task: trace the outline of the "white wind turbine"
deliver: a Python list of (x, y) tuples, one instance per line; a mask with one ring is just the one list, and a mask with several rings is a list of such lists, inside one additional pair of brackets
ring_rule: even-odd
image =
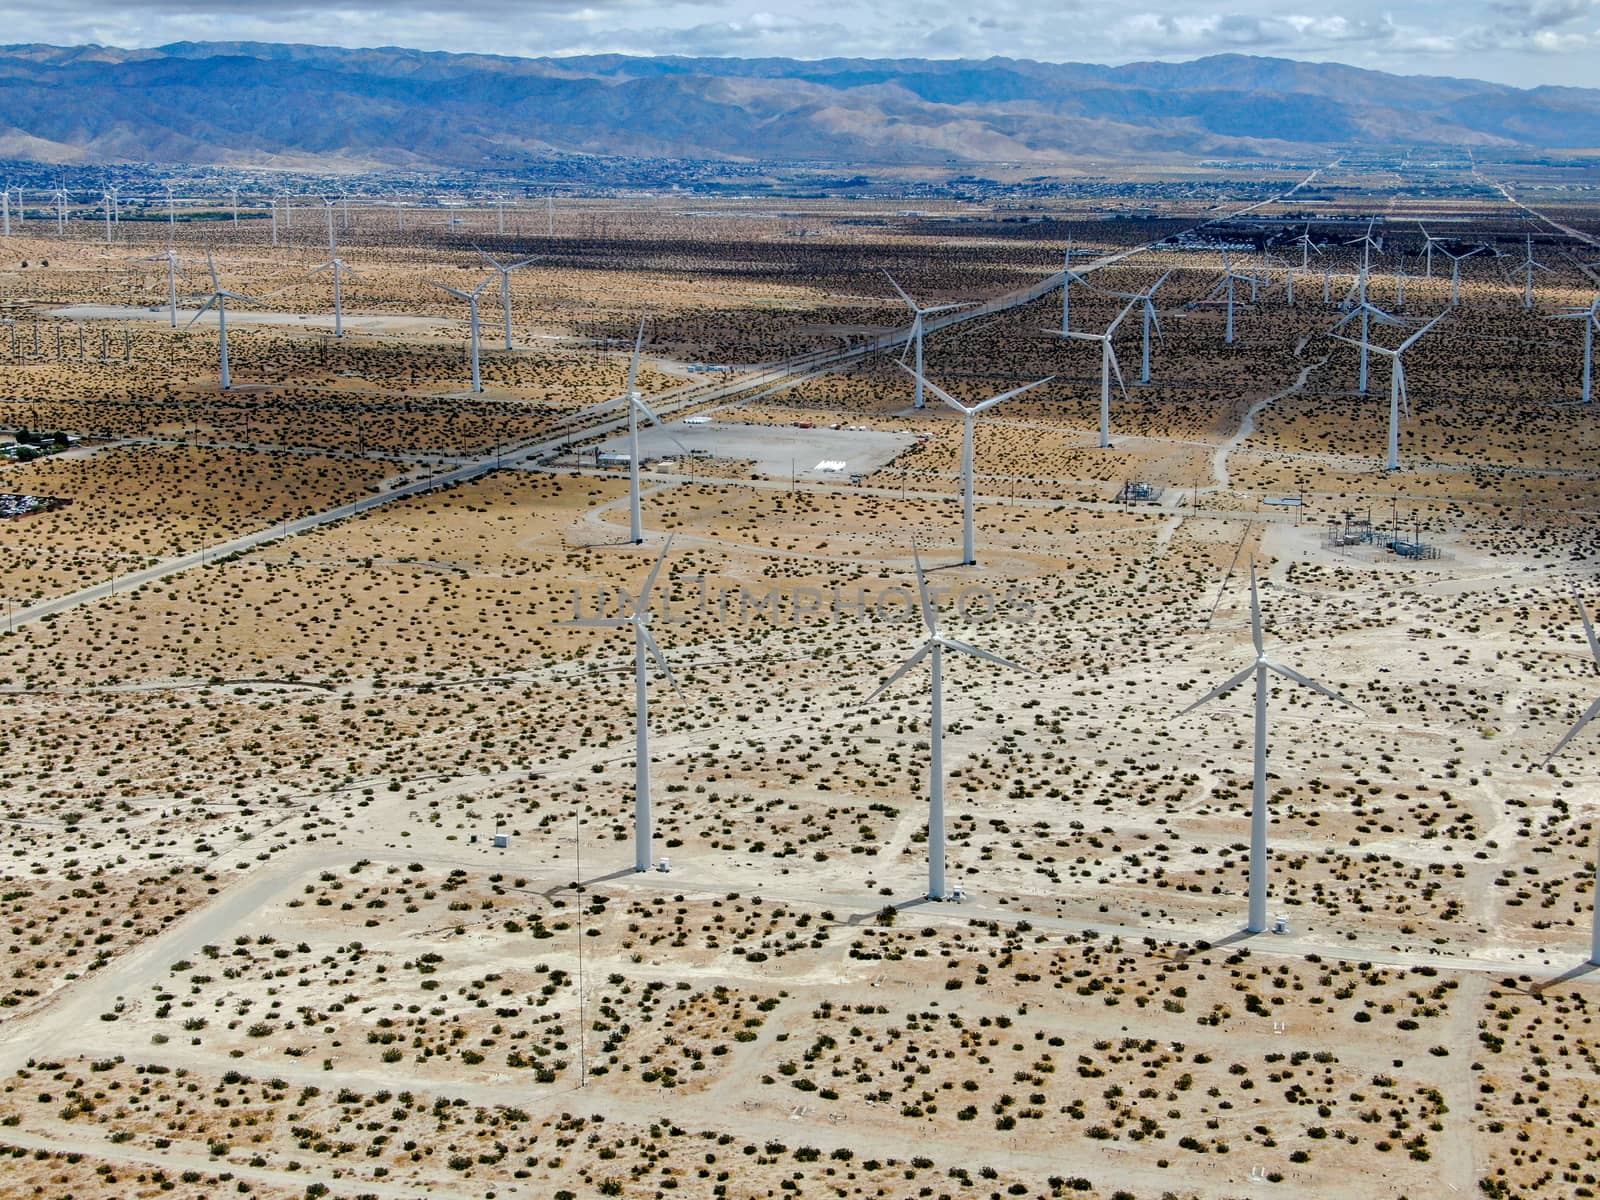
[(334, 328), (335, 338), (343, 338), (342, 320), (342, 288), (343, 278), (347, 276), (360, 282), (365, 282), (360, 275), (347, 265), (338, 255), (308, 272), (307, 279), (328, 270), (332, 270), (334, 313), (335, 321)]
[(65, 189), (58, 187), (54, 193), (54, 197), (57, 213), (58, 235), (65, 236), (68, 200), (68, 194)]
[(1103, 334), (1093, 334), (1081, 331), (1074, 331), (1061, 336), (1066, 340), (1097, 342), (1101, 347), (1101, 370), (1099, 448), (1110, 448), (1110, 387), (1113, 374), (1126, 400), (1127, 394), (1114, 346), (1114, 339), (1117, 329), (1138, 301), (1137, 297), (1129, 301), (1109, 325)]
[(234, 187), (231, 191), (231, 202), (232, 224), (237, 232), (238, 222), (238, 209), (239, 189)]
[(112, 224), (113, 220), (114, 196), (115, 189), (108, 187), (103, 190), (102, 198), (106, 243), (109, 247), (113, 242), (113, 231)]
[(163, 254), (144, 259), (141, 261), (166, 263), (168, 271), (169, 293), (169, 322), (171, 328), (177, 329), (177, 292), (176, 281), (178, 265), (178, 257), (174, 249), (170, 247)]
[(1550, 268), (1536, 260), (1532, 255), (1531, 233), (1527, 235), (1525, 260), (1512, 269), (1512, 275), (1520, 273), (1524, 275), (1524, 291), (1523, 306), (1526, 311), (1531, 311), (1533, 307), (1533, 288), (1534, 274), (1536, 270), (1549, 272)]
[(1070, 316), (1071, 312), (1070, 290), (1073, 283), (1082, 283), (1090, 287), (1084, 278), (1072, 269), (1071, 260), (1074, 254), (1083, 254), (1089, 251), (1075, 249), (1069, 236), (1064, 252), (1063, 261), (1062, 314), (1061, 333), (1065, 335), (1071, 332)]
[(920, 381), (936, 396), (964, 416), (962, 459), (962, 470), (964, 501), (963, 549), (962, 565), (975, 565), (975, 485), (974, 452), (976, 416), (984, 411), (1050, 381), (1051, 376), (970, 405), (959, 401), (929, 380)]
[(651, 594), (673, 541), (669, 535), (630, 613), (624, 617), (579, 619), (568, 624), (596, 628), (631, 627), (634, 635), (636, 708), (635, 801), (635, 871), (644, 872), (650, 869), (653, 856), (653, 817), (650, 793), (648, 702), (648, 658), (653, 658), (676, 691), (677, 684), (659, 646), (649, 631), (650, 615), (648, 608)]
[(1240, 282), (1249, 282), (1254, 290), (1256, 283), (1255, 277), (1236, 272), (1231, 265), (1231, 258), (1228, 251), (1224, 250), (1224, 274), (1222, 279), (1207, 297), (1207, 301), (1214, 301), (1219, 294), (1224, 296), (1226, 311), (1225, 344), (1230, 345), (1234, 344), (1234, 328), (1235, 283)]
[(1486, 247), (1479, 245), (1458, 255), (1445, 247), (1441, 241), (1440, 250), (1451, 262), (1451, 308), (1459, 306), (1460, 300), (1459, 294), (1460, 264), (1464, 259), (1484, 251)]
[[(924, 360), (923, 353), (924, 318), (932, 314), (964, 307), (961, 303), (921, 307), (900, 286), (885, 269), (884, 274), (900, 297), (911, 310), (914, 316), (906, 341), (906, 349), (914, 349), (914, 373), (916, 380), (914, 407), (920, 409), (926, 405), (922, 385)], [(900, 358), (904, 360), (905, 350)]]
[[(1600, 712), (1600, 698), (1596, 698), (1574, 725), (1552, 750), (1545, 760), (1546, 767)], [(1581, 597), (1575, 591), (1574, 596), (1596, 667), (1600, 669), (1600, 643)], [(1600, 898), (1593, 905), (1590, 965), (1600, 965)], [(1596, 896), (1600, 896), (1600, 858), (1597, 858), (1595, 889)]]
[(1425, 259), (1425, 273), (1424, 278), (1431, 279), (1432, 275), (1432, 256), (1435, 245), (1441, 246), (1441, 253), (1445, 239), (1438, 238), (1428, 233), (1419, 220), (1418, 225), (1425, 239), (1424, 251)]
[(1307, 271), (1309, 267), (1309, 253), (1314, 249), (1320, 256), (1323, 252), (1322, 247), (1310, 235), (1310, 222), (1308, 221), (1304, 231), (1294, 240), (1294, 244), (1300, 245), (1302, 249), (1302, 271)]
[(467, 301), (469, 306), (470, 334), (470, 357), (472, 385), (471, 389), (473, 393), (482, 392), (479, 357), (480, 343), (480, 331), (478, 301), (481, 294), (494, 277), (490, 276), (470, 292), (465, 291), (434, 281), (427, 281), (433, 286)]
[(324, 197), (329, 250), (330, 256), (337, 257), (337, 251), (335, 225), (335, 202), (332, 198)]
[(947, 649), (966, 654), (1015, 670), (1023, 670), (1018, 665), (996, 654), (939, 633), (936, 608), (931, 602), (919, 555), (914, 546), (914, 560), (922, 616), (929, 635), (920, 648), (868, 697), (866, 703), (871, 703), (928, 657), (930, 661), (931, 720), (930, 726), (929, 820), (928, 825), (929, 866), (927, 896), (931, 900), (946, 900), (945, 871), (946, 846), (944, 796), (942, 685), (943, 652)]
[(536, 261), (538, 256), (531, 256), (509, 264), (503, 264), (478, 247), (481, 256), (500, 276), (500, 295), (503, 313), (505, 350), (509, 351), (513, 350), (511, 293), (509, 279), (512, 272), (529, 266)]
[(271, 245), (276, 248), (279, 244), (278, 217), (278, 200), (276, 196), (268, 198), (271, 220)]
[(1389, 423), (1385, 471), (1399, 470), (1398, 446), (1400, 413), (1403, 405), (1409, 419), (1409, 406), (1403, 355), (1448, 313), (1446, 309), (1404, 340), (1399, 346), (1392, 350), (1335, 335), (1336, 339), (1388, 357), (1392, 360)]
[(1268, 787), (1267, 778), (1269, 672), (1275, 674), (1352, 708), (1357, 707), (1332, 690), (1288, 667), (1270, 660), (1265, 651), (1255, 568), (1251, 563), (1251, 618), (1252, 636), (1256, 657), (1254, 662), (1186, 708), (1180, 716), (1186, 715), (1255, 677), (1255, 736), (1249, 872), (1249, 912), (1247, 932), (1263, 933), (1267, 926)]
[(0, 218), (3, 218), (3, 236), (7, 238), (11, 236), (10, 190), (8, 183), (5, 188), (0, 190)]
[(1564, 320), (1582, 320), (1584, 324), (1584, 357), (1582, 379), (1582, 403), (1590, 404), (1592, 396), (1594, 334), (1600, 329), (1600, 295), (1597, 295), (1591, 305), (1586, 308), (1576, 308), (1554, 315), (1547, 319)]
[(682, 448), (682, 443), (667, 430), (659, 417), (644, 400), (636, 388), (637, 374), (641, 356), (645, 322), (641, 319), (629, 368), (627, 388), (623, 394), (576, 415), (574, 419), (585, 418), (624, 404), (628, 407), (630, 493), (630, 540), (636, 544), (643, 542), (638, 423), (641, 416), (667, 433), (668, 437)]
[(214, 305), (217, 309), (219, 324), (219, 357), (221, 390), (230, 390), (231, 384), (226, 322), (226, 303), (229, 298), (249, 304), (260, 304), (249, 296), (222, 289), (211, 253), (207, 253), (207, 261), (213, 286), (212, 294), (186, 325), (186, 330), (196, 322)]
[[(1142, 328), (1141, 373), (1137, 383), (1147, 386), (1151, 381), (1151, 335), (1153, 330), (1164, 346), (1164, 336), (1161, 330), (1158, 313), (1154, 300), (1155, 293), (1165, 282), (1171, 273), (1170, 269), (1142, 293), (1129, 293), (1113, 292), (1108, 294), (1121, 298), (1142, 303)], [(1293, 273), (1289, 277), (1290, 301), (1292, 305)]]

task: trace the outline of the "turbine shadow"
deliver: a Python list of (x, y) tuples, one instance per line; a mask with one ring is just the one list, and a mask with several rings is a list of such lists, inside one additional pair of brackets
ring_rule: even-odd
[(1527, 989), (1528, 995), (1539, 996), (1545, 991), (1556, 986), (1582, 977), (1600, 969), (1596, 964), (1584, 962), (1558, 975), (1538, 983), (1530, 985)]

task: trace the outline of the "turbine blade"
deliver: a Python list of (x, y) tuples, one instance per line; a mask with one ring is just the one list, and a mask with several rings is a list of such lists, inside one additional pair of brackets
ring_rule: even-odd
[(674, 535), (670, 534), (648, 576), (635, 607), (634, 618), (639, 617), (644, 613), (651, 593), (672, 545)]
[(1105, 343), (1107, 349), (1109, 362), (1114, 376), (1125, 401), (1129, 399), (1122, 373), (1120, 369), (1120, 364), (1116, 354), (1114, 344), (1108, 339)]
[(864, 703), (871, 703), (912, 670), (931, 652), (932, 644), (931, 640), (921, 647), (912, 657), (907, 660), (873, 692), (869, 695)]
[(882, 273), (900, 297), (913, 312), (919, 312), (918, 306), (904, 290), (899, 285), (886, 269), (882, 269)]
[(471, 300), (472, 296), (465, 292), (433, 280), (427, 280), (426, 282), (435, 287), (465, 300)]
[(641, 625), (639, 631), (646, 650), (656, 662), (675, 692), (682, 694), (677, 682), (659, 646), (647, 628)]
[(207, 262), (213, 285), (213, 291), (220, 291), (220, 283), (218, 275), (213, 259), (212, 253), (208, 250), (207, 255)]
[(988, 399), (974, 406), (971, 411), (975, 413), (981, 412), (996, 405), (1040, 386), (1052, 380), (1053, 375), (1016, 388)]
[(631, 618), (582, 618), (569, 621), (558, 622), (557, 624), (564, 627), (617, 628), (633, 624)]
[(946, 637), (941, 640), (945, 647), (1012, 669), (1025, 672), (1025, 668), (997, 654), (957, 639)]
[(1549, 762), (1592, 721), (1595, 716), (1600, 713), (1600, 698), (1597, 698), (1581, 716), (1575, 724), (1550, 752), (1545, 761)]
[(1328, 687), (1286, 666), (1273, 662), (1268, 662), (1269, 669), (1292, 681), (1309, 688), (1339, 703), (1360, 711), (1358, 707)]
[(1597, 638), (1596, 633), (1580, 594), (1574, 588), (1574, 596), (1588, 641), (1596, 664), (1600, 666), (1600, 642)]
[(1179, 715), (1186, 715), (1198, 708), (1223, 695), (1245, 682), (1254, 674), (1256, 667), (1252, 664), (1211, 690), (1207, 694), (1184, 709)]
[(920, 554), (914, 541), (913, 549), (914, 565), (919, 591), (920, 604), (925, 623), (931, 635), (937, 636), (937, 611), (929, 601), (925, 574), (920, 561)]
[(1258, 657), (1263, 654), (1264, 648), (1261, 613), (1255, 565), (1252, 559), (1250, 571), (1251, 616), (1253, 644)]
[(631, 397), (636, 389), (637, 372), (641, 354), (645, 325), (645, 318), (641, 316), (634, 349), (630, 363), (627, 388), (627, 394)]
[(205, 303), (185, 325), (183, 329), (187, 329), (194, 324), (216, 303), (217, 297), (214, 295), (205, 302)]
[(902, 360), (898, 365), (914, 378), (920, 379), (924, 387), (948, 405), (964, 415), (978, 409), (966, 406), (930, 380), (924, 375), (920, 375), (917, 371)]

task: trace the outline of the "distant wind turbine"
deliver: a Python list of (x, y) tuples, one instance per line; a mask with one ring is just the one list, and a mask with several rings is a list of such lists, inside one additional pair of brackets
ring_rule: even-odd
[(226, 302), (231, 299), (250, 304), (261, 303), (249, 297), (222, 288), (212, 256), (208, 251), (207, 262), (213, 286), (211, 294), (204, 304), (184, 328), (190, 327), (214, 305), (217, 309), (219, 324), (219, 357), (221, 390), (230, 390), (231, 384), (226, 319)]
[(428, 281), (431, 285), (466, 301), (469, 306), (470, 334), (470, 357), (472, 385), (471, 389), (474, 394), (482, 392), (479, 355), (480, 348), (479, 297), (494, 277), (490, 276), (470, 292), (465, 291), (434, 281)]
[[(884, 274), (900, 297), (913, 313), (913, 320), (906, 339), (906, 350), (914, 349), (913, 373), (916, 379), (914, 407), (918, 409), (926, 407), (922, 383), (924, 362), (923, 347), (925, 317), (932, 314), (964, 307), (961, 303), (922, 307), (903, 289), (885, 269)], [(902, 351), (902, 362), (906, 351)]]
[(509, 264), (503, 264), (478, 247), (481, 256), (500, 276), (500, 294), (503, 313), (505, 350), (513, 351), (511, 294), (509, 279), (512, 272), (522, 269), (534, 263), (538, 256), (531, 256)]
[(332, 272), (334, 312), (334, 333), (336, 338), (343, 338), (342, 318), (342, 279), (347, 276), (360, 282), (365, 282), (360, 275), (351, 268), (339, 257), (335, 256), (307, 273), (308, 278), (329, 270)]
[(976, 416), (986, 410), (1050, 381), (1051, 376), (970, 405), (961, 402), (929, 380), (922, 380), (924, 385), (949, 406), (964, 416), (964, 425), (962, 453), (962, 467), (964, 510), (962, 565), (975, 565), (975, 485), (974, 452)]
[(1113, 374), (1126, 399), (1126, 389), (1114, 346), (1114, 339), (1117, 329), (1139, 300), (1130, 300), (1102, 334), (1093, 334), (1082, 331), (1075, 331), (1064, 335), (1064, 339), (1099, 343), (1101, 350), (1100, 409), (1099, 448), (1110, 448), (1110, 388)]
[(1584, 324), (1584, 354), (1582, 378), (1581, 403), (1590, 404), (1592, 397), (1594, 339), (1596, 331), (1600, 329), (1600, 295), (1597, 295), (1588, 308), (1577, 308), (1565, 311), (1548, 318), (1558, 320), (1582, 320)]
[(1385, 471), (1399, 470), (1398, 446), (1400, 413), (1403, 405), (1409, 419), (1409, 408), (1403, 355), (1448, 313), (1448, 309), (1436, 316), (1392, 350), (1335, 335), (1336, 339), (1388, 357), (1392, 360), (1388, 438)]

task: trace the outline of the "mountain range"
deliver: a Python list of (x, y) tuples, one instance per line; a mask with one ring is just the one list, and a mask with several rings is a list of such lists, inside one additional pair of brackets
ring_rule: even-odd
[(531, 59), (386, 48), (354, 49), (267, 43), (181, 43), (150, 49), (17, 45), (0, 48), (0, 157), (81, 164), (126, 162), (363, 168), (512, 168), (562, 154), (938, 166), (1003, 162), (1046, 165), (1085, 159), (1281, 156), (1365, 143), (1572, 151), (1600, 147), (1600, 90), (1557, 87), (1522, 89), (1470, 79), (1394, 75), (1340, 65), (1228, 54), (1181, 63), (1143, 62), (1114, 67), (1013, 60), (724, 59), (609, 55)]

